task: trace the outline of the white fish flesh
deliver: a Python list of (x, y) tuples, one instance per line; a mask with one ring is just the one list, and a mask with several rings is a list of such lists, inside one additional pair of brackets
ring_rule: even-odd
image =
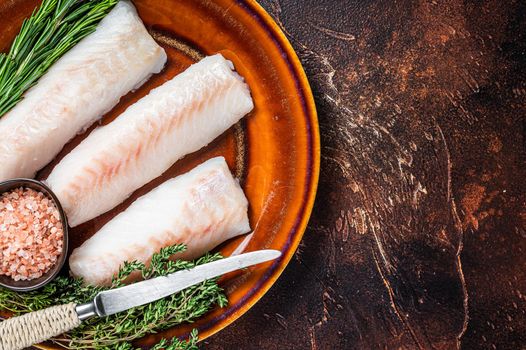
[(253, 104), (248, 87), (243, 80), (233, 69), (232, 63), (218, 54), (203, 59), (161, 86), (153, 90), (146, 96), (131, 106), (113, 122), (95, 130), (57, 165), (47, 179), (47, 183), (58, 197), (67, 214), (70, 225), (74, 227), (110, 210), (125, 200), (134, 191), (162, 174), (180, 158), (205, 146), (252, 110)]
[(83, 278), (86, 283), (96, 285), (108, 285), (124, 261), (137, 260), (147, 264), (154, 253), (167, 246), (182, 243), (187, 244), (187, 250), (176, 257), (188, 259), (196, 258), (232, 237), (246, 233), (250, 230), (247, 212), (248, 202), (238, 182), (233, 178), (223, 157), (217, 157), (207, 161), (185, 174), (170, 180), (138, 199), (126, 210), (118, 215), (104, 226), (93, 236), (72, 252), (69, 262), (72, 275)]
[(77, 134), (83, 131), (116, 105), (122, 96), (143, 83), (154, 73), (158, 73), (163, 67), (167, 58), (165, 52), (153, 39), (146, 30), (135, 9), (128, 1), (120, 1), (99, 24), (94, 32), (82, 40), (54, 64), (44, 76), (40, 78), (37, 84), (25, 93), (22, 100), (9, 112), (0, 119), (0, 181), (18, 177), (33, 177), (37, 171), (53, 160), (67, 142)]

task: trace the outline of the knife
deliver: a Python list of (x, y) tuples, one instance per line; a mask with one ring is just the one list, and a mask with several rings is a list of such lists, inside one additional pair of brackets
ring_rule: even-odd
[(55, 306), (42, 310), (11, 318), (0, 323), (0, 350), (20, 350), (71, 330), (79, 326), (81, 322), (93, 317), (102, 317), (111, 315), (161, 299), (196, 284), (223, 274), (278, 258), (282, 253), (275, 250), (261, 250), (231, 257), (198, 266), (191, 269), (179, 271), (166, 276), (158, 277), (98, 293), (94, 299), (84, 304), (77, 305), (73, 303), (64, 305)]

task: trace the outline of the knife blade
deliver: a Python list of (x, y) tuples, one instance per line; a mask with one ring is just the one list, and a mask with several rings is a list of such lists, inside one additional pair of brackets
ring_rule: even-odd
[(159, 277), (118, 288), (101, 292), (90, 302), (79, 305), (73, 303), (58, 305), (35, 311), (0, 322), (0, 350), (21, 350), (35, 344), (69, 331), (79, 326), (83, 320), (96, 316), (107, 316), (158, 300), (191, 286), (232, 271), (275, 259), (281, 256), (281, 252), (274, 250), (261, 250), (227, 258), (195, 267), (191, 269), (179, 271), (163, 277)]
[(226, 273), (258, 264), (278, 258), (282, 253), (276, 250), (261, 250), (225, 258), (220, 260), (195, 267), (191, 269), (179, 271), (169, 275), (154, 278), (118, 288), (101, 292), (90, 302), (76, 306), (76, 311), (80, 320), (82, 321), (94, 316), (102, 317), (107, 316), (149, 303), (168, 296), (191, 286), (212, 278), (220, 276)]

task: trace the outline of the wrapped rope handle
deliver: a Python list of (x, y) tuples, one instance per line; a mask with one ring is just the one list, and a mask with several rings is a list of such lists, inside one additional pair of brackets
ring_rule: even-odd
[(8, 319), (0, 323), (0, 350), (20, 350), (35, 344), (40, 343), (53, 337), (69, 331), (77, 327), (81, 322), (76, 311), (76, 303), (64, 304), (66, 305), (55, 306), (42, 310), (25, 314), (21, 316)]

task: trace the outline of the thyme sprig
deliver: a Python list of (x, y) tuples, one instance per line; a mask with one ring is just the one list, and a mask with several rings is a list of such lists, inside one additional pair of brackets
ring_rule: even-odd
[(93, 32), (100, 20), (106, 16), (119, 0), (43, 0), (39, 8), (34, 10), (32, 16), (24, 20), (23, 24), (8, 53), (0, 53), (0, 117), (14, 107), (22, 98), (23, 93), (36, 83), (39, 78), (65, 53), (86, 36)]
[[(131, 350), (133, 341), (152, 333), (183, 323), (191, 322), (203, 315), (216, 305), (223, 307), (227, 304), (227, 298), (217, 283), (217, 279), (213, 279), (188, 288), (161, 300), (101, 319), (90, 319), (68, 334), (50, 340), (65, 349), (108, 349)], [(19, 293), (0, 288), (0, 309), (7, 310), (16, 315), (38, 310), (54, 305), (73, 302), (82, 303), (92, 299), (105, 288), (83, 285), (83, 280), (67, 277), (59, 277), (40, 290), (26, 293)], [(171, 256), (185, 250), (185, 245), (180, 244), (164, 248), (154, 255), (149, 266), (137, 261), (125, 262), (112, 282), (112, 288), (123, 286), (130, 275), (139, 273), (145, 278), (153, 278), (214, 261), (223, 258), (218, 254), (207, 254), (194, 261), (170, 260)], [(163, 340), (152, 348), (155, 350), (197, 350), (197, 332), (193, 331), (188, 341), (174, 339), (170, 341)]]

